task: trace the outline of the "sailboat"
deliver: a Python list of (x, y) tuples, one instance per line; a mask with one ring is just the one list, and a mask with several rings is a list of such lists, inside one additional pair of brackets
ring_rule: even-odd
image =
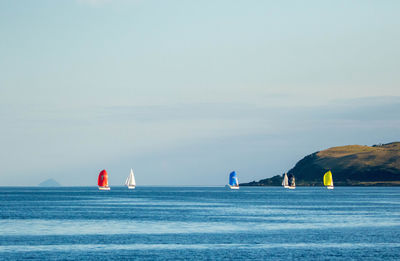
[(324, 174), (323, 180), (324, 184), (327, 188), (328, 189), (334, 189), (332, 174), (330, 170)]
[(128, 188), (129, 189), (135, 189), (136, 185), (134, 174), (132, 168), (130, 172), (130, 173), (125, 182), (125, 184)]
[(228, 185), (226, 185), (227, 188), (234, 189), (239, 189), (239, 184), (237, 176), (235, 171), (232, 171), (229, 176), (229, 181)]
[(295, 179), (294, 175), (290, 174), (289, 173), (289, 177), (286, 172), (283, 177), (282, 186), (285, 188), (291, 189), (295, 189), (296, 185), (295, 187)]
[(285, 188), (289, 188), (288, 180), (287, 173), (285, 173), (282, 181), (282, 186)]
[(99, 190), (110, 190), (110, 188), (108, 184), (108, 175), (106, 171), (107, 170), (102, 170), (99, 174), (98, 178), (98, 182)]

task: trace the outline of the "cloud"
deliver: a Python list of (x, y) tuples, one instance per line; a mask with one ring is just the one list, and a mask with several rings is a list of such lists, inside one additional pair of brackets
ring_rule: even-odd
[[(151, 106), (136, 106), (72, 107), (22, 106), (0, 105), (0, 119), (5, 125), (0, 131), (0, 143), (7, 149), (0, 152), (3, 172), (9, 174), (2, 179), (6, 185), (22, 185), (21, 180), (28, 183), (26, 172), (39, 173), (43, 179), (51, 177), (65, 185), (79, 185), (70, 181), (65, 174), (75, 175), (81, 186), (93, 183), (93, 176), (80, 173), (95, 173), (100, 166), (109, 166), (114, 173), (115, 180), (124, 179), (125, 169), (133, 165), (141, 172), (150, 174), (140, 181), (146, 184), (195, 184), (195, 175), (209, 175), (209, 185), (221, 184), (226, 180), (224, 175), (219, 181), (211, 177), (216, 173), (225, 173), (227, 167), (241, 170), (242, 181), (265, 178), (291, 168), (302, 157), (315, 151), (338, 145), (357, 144), (369, 145), (394, 141), (399, 139), (400, 123), (396, 114), (400, 109), (400, 97), (374, 97), (363, 99), (337, 101), (323, 106), (264, 107), (248, 103), (198, 103)], [(28, 177), (36, 182), (33, 175)]]

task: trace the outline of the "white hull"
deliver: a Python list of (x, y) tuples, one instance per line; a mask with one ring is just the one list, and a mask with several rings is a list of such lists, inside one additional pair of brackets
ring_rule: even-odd
[(233, 189), (237, 189), (235, 190), (239, 189), (239, 186), (236, 186), (226, 185), (226, 188)]
[(110, 187), (99, 187), (99, 190), (110, 190)]
[(128, 189), (135, 189), (135, 186), (128, 186)]
[(284, 188), (289, 189), (295, 189), (297, 187), (293, 186), (284, 186)]
[(334, 189), (334, 186), (327, 186), (327, 189)]

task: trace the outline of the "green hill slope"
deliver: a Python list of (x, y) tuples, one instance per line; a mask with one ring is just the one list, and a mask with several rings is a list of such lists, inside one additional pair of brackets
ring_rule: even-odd
[[(297, 163), (288, 173), (296, 176), (296, 185), (315, 186), (322, 185), (322, 178), (324, 173), (331, 169), (335, 185), (400, 185), (400, 142), (395, 142), (387, 144), (370, 146), (351, 145), (331, 148), (308, 155)], [(280, 175), (257, 182), (253, 182), (241, 184), (251, 186), (280, 185)]]

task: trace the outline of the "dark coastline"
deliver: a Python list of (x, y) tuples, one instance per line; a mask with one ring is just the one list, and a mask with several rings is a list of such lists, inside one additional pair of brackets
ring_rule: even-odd
[[(330, 148), (322, 151), (315, 152), (305, 157), (296, 163), (296, 164), (287, 174), (291, 174), (295, 176), (296, 180), (296, 186), (323, 186), (322, 177), (328, 170), (332, 171), (335, 186), (400, 186), (400, 142), (392, 142), (392, 143), (369, 146), (351, 145)], [(240, 186), (281, 186), (283, 174), (273, 176), (273, 177), (246, 183), (241, 183)]]

